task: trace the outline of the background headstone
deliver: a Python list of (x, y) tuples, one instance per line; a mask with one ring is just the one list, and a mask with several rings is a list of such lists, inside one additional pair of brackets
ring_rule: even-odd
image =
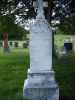
[(27, 43), (23, 43), (23, 48), (28, 48), (28, 43), (26, 42)]
[(64, 43), (65, 48), (66, 46), (66, 51), (73, 51), (73, 43)]
[(72, 39), (70, 38), (65, 38), (64, 41), (64, 43), (71, 43), (72, 41)]
[(67, 53), (69, 51), (73, 51), (73, 43), (72, 38), (67, 38), (65, 39), (64, 40), (64, 45), (66, 49)]
[(18, 47), (18, 42), (14, 42), (15, 47)]
[(10, 42), (10, 46), (12, 46), (12, 44), (14, 43)]

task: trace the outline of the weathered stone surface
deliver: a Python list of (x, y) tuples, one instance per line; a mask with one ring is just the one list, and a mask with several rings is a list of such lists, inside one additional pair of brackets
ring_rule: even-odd
[(26, 100), (59, 100), (59, 91), (58, 86), (55, 81), (55, 76), (54, 71), (36, 72), (35, 73), (30, 71), (28, 71), (28, 78), (25, 82), (23, 90), (24, 95), (23, 93), (23, 95), (25, 99)]
[(40, 19), (36, 20), (34, 24), (31, 25), (30, 34), (30, 69), (32, 70), (36, 70), (34, 71), (39, 70), (51, 70), (52, 68), (52, 32), (50, 26), (46, 20), (44, 19)]
[(10, 42), (10, 45), (13, 45), (13, 42)]

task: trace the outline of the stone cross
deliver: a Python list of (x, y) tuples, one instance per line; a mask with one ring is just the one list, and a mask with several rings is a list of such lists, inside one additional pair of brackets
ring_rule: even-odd
[(48, 7), (48, 2), (43, 2), (43, 0), (37, 0), (39, 1), (34, 1), (33, 3), (33, 7), (36, 8), (38, 8), (37, 15), (37, 17), (44, 17), (43, 12), (43, 7)]
[(37, 14), (38, 14), (42, 13), (43, 15), (43, 0), (38, 0), (38, 10)]

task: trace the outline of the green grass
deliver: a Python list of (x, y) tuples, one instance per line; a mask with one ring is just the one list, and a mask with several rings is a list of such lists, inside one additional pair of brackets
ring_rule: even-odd
[(11, 53), (4, 53), (0, 52), (0, 100), (23, 100), (23, 96), (22, 91), (23, 93), (23, 87), (24, 81), (26, 77), (27, 73), (27, 70), (29, 66), (29, 55), (28, 50), (26, 50), (22, 49), (24, 50), (19, 49), (21, 50), (15, 49), (13, 52), (13, 48)]
[(56, 78), (59, 85), (60, 93), (60, 97), (61, 99), (59, 100), (75, 100), (75, 54), (70, 54), (68, 58), (62, 59), (61, 60), (55, 59), (53, 61), (53, 67), (56, 73)]

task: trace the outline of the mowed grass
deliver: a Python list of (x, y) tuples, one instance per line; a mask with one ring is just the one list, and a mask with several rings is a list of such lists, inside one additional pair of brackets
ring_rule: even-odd
[(24, 80), (26, 79), (27, 71), (27, 70), (29, 66), (29, 55), (28, 50), (22, 49), (17, 49), (19, 48), (12, 50), (11, 48), (11, 52), (9, 53), (4, 53), (0, 52), (0, 100), (23, 100), (23, 88)]

